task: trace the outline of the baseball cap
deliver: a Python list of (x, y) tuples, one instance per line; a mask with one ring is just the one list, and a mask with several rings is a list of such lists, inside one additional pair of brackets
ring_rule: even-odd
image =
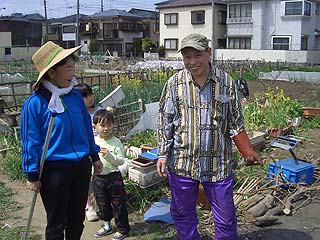
[(209, 38), (208, 40), (206, 36), (199, 34), (193, 33), (188, 35), (182, 39), (180, 49), (177, 51), (179, 52), (183, 49), (187, 47), (190, 47), (196, 49), (200, 51), (204, 51), (205, 49), (209, 48)]

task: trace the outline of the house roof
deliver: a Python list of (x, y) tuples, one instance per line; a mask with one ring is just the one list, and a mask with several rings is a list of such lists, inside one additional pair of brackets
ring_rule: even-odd
[(136, 14), (131, 13), (124, 11), (126, 10), (111, 9), (106, 11), (96, 13), (92, 15), (90, 15), (84, 18), (90, 18), (88, 19), (95, 18), (104, 18), (121, 17), (125, 17), (136, 18), (141, 19), (142, 17)]
[(1, 16), (0, 19), (3, 20), (12, 20), (16, 21), (33, 22), (39, 22), (41, 23), (45, 21), (44, 17), (38, 13), (30, 14), (23, 15), (22, 13), (12, 13), (11, 15), (7, 16)]
[[(74, 15), (65, 16), (67, 17), (57, 18), (53, 18), (48, 20), (49, 24), (60, 24), (75, 23), (77, 19), (77, 14), (72, 14)], [(80, 13), (79, 18), (84, 18), (88, 15), (81, 14)]]
[(131, 8), (128, 12), (139, 16), (144, 18), (151, 19), (157, 18), (157, 14), (159, 14), (155, 11), (148, 10), (133, 8)]
[[(212, 0), (170, 0), (161, 2), (155, 4), (157, 7), (157, 9), (168, 8), (178, 7), (191, 6), (207, 5), (211, 5), (212, 4)], [(215, 0), (215, 3), (218, 4), (226, 4), (227, 2), (227, 0)]]

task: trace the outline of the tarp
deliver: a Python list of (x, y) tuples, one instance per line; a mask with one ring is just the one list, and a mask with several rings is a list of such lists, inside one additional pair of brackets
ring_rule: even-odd
[(170, 213), (170, 205), (171, 201), (167, 199), (162, 199), (158, 202), (154, 202), (150, 208), (145, 212), (144, 217), (144, 221), (146, 222), (155, 221), (159, 221), (164, 222), (169, 224), (173, 224), (174, 222)]

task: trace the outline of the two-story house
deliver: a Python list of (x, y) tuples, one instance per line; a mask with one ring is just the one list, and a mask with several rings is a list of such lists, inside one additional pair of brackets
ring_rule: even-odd
[(156, 11), (145, 10), (143, 9), (131, 8), (128, 12), (139, 16), (143, 18), (142, 23), (143, 21), (143, 38), (145, 38), (147, 37), (151, 39), (154, 45), (159, 46), (159, 13)]
[(113, 9), (101, 12), (86, 17), (81, 20), (85, 27), (86, 28), (80, 30), (81, 42), (86, 41), (89, 45), (91, 40), (95, 40), (98, 44), (98, 51), (110, 53), (114, 56), (137, 56), (141, 48), (141, 41), (143, 37), (143, 17), (132, 13), (129, 13), (123, 10)]
[(21, 13), (15, 13), (9, 16), (0, 16), (0, 61), (7, 61), (24, 59), (29, 61), (34, 52), (41, 46), (42, 42), (42, 29), (44, 18), (39, 14), (30, 14), (24, 15)]
[(180, 45), (182, 38), (191, 33), (199, 33), (204, 35), (208, 38), (213, 39), (215, 48), (226, 48), (226, 26), (227, 10), (226, 3), (223, 1), (216, 0), (214, 6), (212, 6), (212, 0), (168, 0), (170, 1), (161, 2), (156, 4), (158, 11), (159, 9), (160, 33), (160, 45), (165, 46), (165, 54), (167, 58), (178, 58), (182, 56), (177, 51)]
[[(70, 15), (65, 17), (49, 19), (48, 22), (48, 33), (47, 40), (56, 42), (59, 45), (65, 48), (70, 48), (75, 47), (76, 43), (76, 38), (77, 14), (73, 14), (75, 15)], [(83, 14), (79, 14), (79, 23), (81, 18), (83, 18), (87, 16)], [(81, 28), (80, 22), (79, 24), (79, 28)]]
[(301, 62), (319, 62), (320, 58), (317, 51), (320, 50), (320, 0), (228, 0), (227, 35), (227, 50), (216, 49), (216, 59), (253, 60), (278, 61)]

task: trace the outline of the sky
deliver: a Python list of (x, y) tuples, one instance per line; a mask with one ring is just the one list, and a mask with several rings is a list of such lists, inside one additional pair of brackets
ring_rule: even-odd
[[(44, 10), (44, 2), (46, 1), (47, 9), (47, 18), (56, 18), (63, 17), (77, 13), (77, 0), (4, 0), (0, 0), (0, 16), (10, 15), (13, 13), (21, 13), (25, 14), (38, 13), (45, 17)], [(101, 2), (103, 2), (103, 10), (114, 9), (119, 9), (128, 11), (132, 8), (136, 8), (150, 10), (155, 10), (155, 3), (159, 3), (165, 0), (79, 0), (80, 10), (80, 14), (85, 14), (90, 15), (95, 13), (101, 11)]]

